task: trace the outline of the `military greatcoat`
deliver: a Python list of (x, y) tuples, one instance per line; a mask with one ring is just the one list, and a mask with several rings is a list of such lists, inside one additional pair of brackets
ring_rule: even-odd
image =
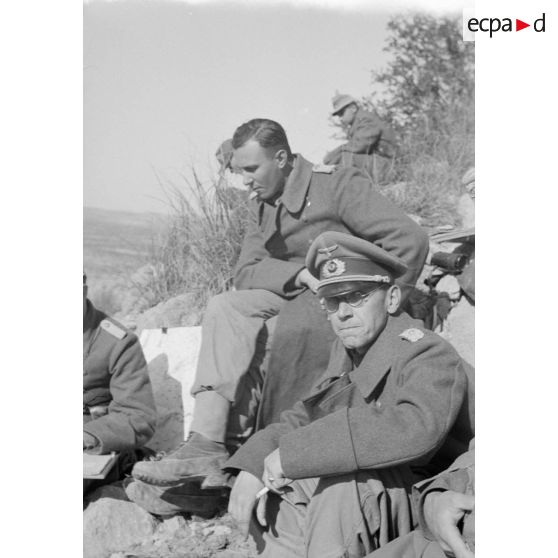
[(415, 472), (430, 461), (441, 450), (465, 401), (467, 380), (463, 362), (451, 345), (431, 331), (421, 328), (419, 322), (402, 313), (396, 317), (389, 317), (385, 328), (357, 366), (353, 367), (351, 358), (338, 339), (333, 346), (329, 364), (323, 381), (311, 395), (282, 414), (280, 422), (269, 426), (249, 439), (227, 463), (227, 467), (248, 471), (260, 478), (263, 473), (263, 459), (278, 447), (285, 476), (292, 479), (341, 475), (367, 469), (383, 469), (407, 464), (413, 466)]
[(386, 198), (374, 190), (368, 178), (355, 168), (342, 168), (334, 172), (322, 166), (314, 166), (298, 154), (282, 195), (275, 205), (253, 200), (250, 204), (250, 221), (235, 272), (235, 285), (237, 289), (265, 289), (284, 297), (295, 296), (301, 292), (294, 287), (294, 278), (305, 266), (305, 259), (309, 246), (318, 235), (325, 231), (340, 231), (366, 239), (401, 258), (410, 269), (400, 280), (400, 284), (414, 285), (421, 271), (428, 252), (428, 239), (425, 231)]
[[(87, 299), (87, 307), (83, 323), (84, 349), (83, 404), (83, 430), (98, 439), (100, 444), (90, 452), (95, 453), (105, 453), (129, 450), (143, 446), (153, 436), (156, 420), (156, 410), (145, 359), (138, 338), (132, 333), (97, 309)], [(95, 417), (95, 409), (101, 409), (100, 416)]]
[[(447, 554), (443, 550), (430, 531), (424, 517), (424, 503), (426, 496), (432, 492), (441, 492), (449, 490), (475, 496), (475, 462), (474, 439), (473, 439), (469, 450), (458, 458), (449, 468), (433, 478), (422, 481), (413, 488), (413, 496), (418, 514), (419, 528), (408, 535), (398, 538), (379, 550), (370, 554), (370, 558), (446, 558)], [(471, 551), (475, 552), (475, 515), (474, 510), (470, 513), (465, 514), (460, 530), (462, 538)]]

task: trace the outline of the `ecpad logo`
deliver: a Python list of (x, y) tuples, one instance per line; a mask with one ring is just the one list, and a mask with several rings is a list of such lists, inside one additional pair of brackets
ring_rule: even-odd
[[(493, 34), (499, 31), (506, 32), (510, 32), (514, 30), (511, 18), (483, 18), (479, 19), (475, 18), (470, 18), (467, 22), (467, 26), (468, 30), (474, 33), (479, 32), (489, 32), (489, 36), (491, 39)], [(533, 28), (535, 32), (545, 32), (545, 13), (543, 13), (541, 17), (535, 20), (533, 24)], [(515, 31), (519, 31), (531, 26), (532, 25), (516, 18), (515, 21)]]

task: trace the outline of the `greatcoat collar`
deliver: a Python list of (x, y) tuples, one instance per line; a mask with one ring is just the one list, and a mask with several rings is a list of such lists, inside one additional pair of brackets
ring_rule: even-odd
[(293, 168), (287, 179), (282, 195), (280, 197), (280, 201), (290, 213), (298, 213), (303, 207), (312, 176), (312, 172), (313, 164), (305, 159), (299, 154), (295, 154)]
[(386, 326), (364, 356), (359, 365), (353, 369), (352, 361), (347, 351), (343, 348), (340, 340), (335, 340), (339, 349), (335, 351), (327, 369), (326, 376), (334, 377), (348, 373), (351, 381), (356, 384), (362, 396), (367, 399), (391, 368), (392, 364), (399, 353), (397, 349), (401, 339), (399, 335), (406, 329), (423, 326), (420, 322), (411, 318), (408, 314), (403, 313), (398, 316), (389, 316)]
[(97, 316), (98, 312), (89, 299), (86, 299), (86, 309), (85, 314), (83, 317), (83, 330), (84, 334), (91, 331), (97, 327), (99, 321)]
[(106, 315), (95, 307), (88, 298), (86, 301), (86, 311), (83, 320), (83, 331), (84, 355), (86, 355), (90, 347), (95, 340), (99, 332), (98, 327), (101, 321), (106, 318)]

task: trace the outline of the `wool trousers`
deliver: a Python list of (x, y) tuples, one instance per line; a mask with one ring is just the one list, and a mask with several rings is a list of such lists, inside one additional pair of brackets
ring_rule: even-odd
[(269, 496), (266, 513), (268, 528), (263, 529), (254, 521), (251, 530), (261, 555), (266, 558), (352, 558), (363, 557), (398, 536), (409, 533), (413, 528), (413, 518), (410, 497), (412, 476), (406, 467), (396, 467), (379, 470), (366, 471), (326, 478), (312, 478), (294, 481), (290, 486), (292, 490), (286, 493), (280, 498), (276, 495)]
[[(214, 391), (230, 403), (227, 431), (227, 443), (235, 446), (252, 434), (263, 381), (262, 367), (270, 341), (274, 320), (270, 319), (278, 314), (285, 301), (280, 295), (262, 289), (252, 289), (226, 292), (215, 296), (209, 301), (202, 323), (202, 338), (195, 379), (191, 391), (193, 396), (203, 391)], [(195, 409), (194, 414), (194, 424), (200, 411)]]

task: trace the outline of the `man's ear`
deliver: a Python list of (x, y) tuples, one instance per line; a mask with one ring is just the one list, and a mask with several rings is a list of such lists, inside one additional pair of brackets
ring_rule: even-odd
[(399, 285), (391, 285), (388, 289), (386, 293), (386, 309), (389, 314), (394, 315), (398, 310), (400, 306), (401, 302), (401, 291)]
[(277, 162), (278, 168), (282, 169), (285, 168), (285, 167), (288, 162), (288, 155), (286, 150), (284, 149), (279, 149), (275, 154), (274, 158)]

